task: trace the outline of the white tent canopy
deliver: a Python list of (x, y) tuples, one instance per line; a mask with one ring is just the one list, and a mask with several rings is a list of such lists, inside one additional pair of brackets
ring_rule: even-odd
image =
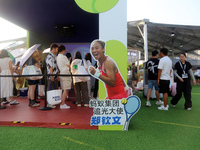
[[(143, 54), (142, 57), (146, 56), (145, 55), (145, 53), (144, 48), (146, 42), (147, 47), (147, 52), (150, 58), (151, 56), (151, 52), (154, 50), (159, 50), (164, 47), (170, 50), (169, 55), (173, 56), (171, 57), (177, 56), (180, 52), (184, 52), (193, 54), (198, 56), (200, 55), (195, 52), (195, 50), (200, 50), (200, 26), (191, 26), (179, 25), (165, 24), (149, 22), (148, 18), (143, 20), (136, 21), (132, 21), (128, 22), (128, 47), (132, 49), (140, 50)], [(143, 39), (148, 38), (147, 42)], [(145, 29), (145, 23), (147, 28), (148, 29)], [(145, 36), (145, 30), (147, 33)]]

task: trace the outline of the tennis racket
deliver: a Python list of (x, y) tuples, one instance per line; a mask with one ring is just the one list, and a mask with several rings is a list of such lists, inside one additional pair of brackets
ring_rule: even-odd
[(141, 104), (141, 101), (140, 100), (137, 96), (133, 95), (135, 96), (131, 96), (127, 98), (127, 102), (124, 106), (125, 111), (126, 115), (126, 119), (123, 129), (123, 131), (128, 131), (128, 128), (130, 120), (134, 115), (135, 114), (137, 113), (140, 108)]

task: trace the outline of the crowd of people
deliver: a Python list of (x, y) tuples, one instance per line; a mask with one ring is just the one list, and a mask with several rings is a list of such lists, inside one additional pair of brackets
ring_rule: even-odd
[[(33, 65), (42, 70), (43, 74), (45, 69), (48, 74), (53, 75), (47, 77), (47, 91), (61, 88), (63, 92), (60, 105), (60, 109), (69, 109), (70, 107), (64, 102), (69, 99), (69, 90), (73, 87), (76, 96), (76, 100), (75, 104), (79, 107), (83, 106), (88, 107), (90, 98), (98, 98), (98, 80), (101, 80), (105, 85), (107, 95), (107, 99), (120, 99), (128, 97), (127, 90), (131, 87), (134, 93), (136, 91), (135, 87), (137, 83), (137, 69), (134, 62), (131, 68), (128, 69), (128, 87), (122, 77), (114, 60), (108, 56), (105, 55), (105, 42), (98, 40), (96, 40), (91, 43), (90, 53), (86, 54), (83, 60), (82, 55), (79, 51), (75, 52), (73, 60), (70, 53), (66, 53), (66, 49), (64, 45), (51, 44), (49, 52), (44, 61), (46, 65), (41, 65), (42, 63), (39, 58), (39, 54), (37, 49), (26, 62), (20, 70), (20, 63), (18, 62), (13, 66), (9, 54), (6, 50), (2, 50), (0, 56), (0, 69), (1, 75), (6, 75), (21, 74), (22, 70), (24, 67)], [(192, 66), (186, 59), (186, 53), (180, 53), (179, 60), (172, 70), (172, 62), (168, 56), (168, 51), (165, 47), (160, 50), (160, 60), (158, 59), (159, 55), (159, 51), (152, 51), (152, 57), (146, 63), (145, 69), (147, 70), (148, 80), (148, 86), (146, 107), (151, 107), (150, 96), (154, 87), (157, 100), (155, 104), (160, 106), (159, 110), (169, 110), (168, 99), (168, 95), (172, 81), (171, 77), (172, 71), (174, 75), (176, 83), (176, 93), (170, 102), (172, 107), (175, 107), (179, 100), (181, 99), (182, 93), (184, 93), (185, 101), (185, 110), (192, 110), (191, 91), (192, 88), (191, 83), (191, 77), (195, 86), (200, 81), (200, 71), (199, 67), (193, 75)], [(4, 77), (1, 81), (1, 98), (4, 104), (16, 105), (20, 103), (13, 99), (13, 89), (19, 89), (23, 84), (25, 80), (24, 78), (16, 78)], [(30, 107), (40, 107), (40, 101), (36, 100), (36, 88), (39, 83), (39, 80), (33, 80), (27, 79), (28, 87), (28, 98)], [(91, 80), (94, 79), (95, 84), (93, 88), (94, 95), (91, 94)], [(97, 63), (92, 67), (92, 56)], [(88, 76), (75, 76), (71, 77), (71, 74), (76, 75), (83, 74)], [(48, 104), (48, 107), (55, 108), (57, 107), (54, 105)], [(160, 93), (162, 93), (163, 102), (160, 99)], [(70, 76), (58, 76), (62, 74)], [(9, 96), (10, 101), (6, 100)]]
[[(194, 85), (196, 85), (196, 81), (192, 70), (192, 66), (190, 62), (186, 61), (186, 54), (184, 53), (180, 53), (179, 56), (179, 60), (175, 65), (173, 69), (172, 68), (172, 63), (171, 59), (166, 55), (168, 55), (168, 51), (165, 47), (160, 50), (160, 55), (161, 59), (159, 61), (158, 56), (158, 51), (153, 51), (152, 54), (152, 58), (149, 59), (146, 64), (146, 68), (148, 76), (148, 86), (147, 99), (146, 106), (149, 107), (151, 106), (150, 99), (151, 92), (154, 86), (157, 100), (156, 105), (160, 105), (159, 110), (167, 110), (169, 109), (168, 100), (168, 95), (170, 87), (170, 82), (174, 82), (171, 78), (171, 73), (173, 77), (172, 71), (174, 74), (176, 83), (176, 92), (175, 96), (171, 99), (170, 104), (171, 102), (171, 107), (176, 107), (176, 105), (182, 97), (182, 93), (184, 94), (185, 102), (184, 108), (187, 110), (191, 111), (192, 104), (191, 97), (191, 88), (192, 90), (191, 81), (192, 78)], [(160, 93), (162, 93), (163, 101), (160, 100)]]
[[(59, 74), (72, 75), (70, 74), (76, 75), (86, 73), (84, 74), (88, 75), (88, 69), (92, 64), (92, 58), (90, 53), (86, 54), (84, 59), (79, 51), (75, 52), (73, 62), (72, 57), (70, 53), (66, 53), (66, 48), (62, 45), (58, 46), (57, 44), (51, 44), (50, 51), (46, 57), (44, 61), (45, 65), (41, 65), (42, 63), (39, 58), (39, 54), (37, 49), (26, 62), (20, 70), (20, 62), (17, 62), (16, 65), (12, 65), (12, 61), (7, 50), (2, 50), (0, 56), (0, 69), (1, 75), (21, 75), (24, 67), (33, 65), (42, 70), (43, 74), (45, 69), (48, 73), (54, 75), (47, 78), (47, 91), (61, 88), (63, 92), (62, 93), (62, 99), (60, 105), (60, 109), (69, 109), (70, 107), (64, 102), (69, 99), (69, 90), (74, 87), (76, 97), (76, 101), (77, 107), (82, 107), (82, 102), (85, 107), (89, 107), (89, 99), (91, 98), (97, 98), (98, 94), (98, 86), (95, 85), (96, 88), (93, 87), (93, 92), (95, 89), (95, 93), (94, 97), (92, 92), (91, 94), (91, 85), (90, 81), (92, 77), (88, 76), (84, 77), (78, 76), (74, 77), (68, 76), (59, 76)], [(21, 77), (13, 78), (8, 77), (1, 78), (1, 99), (4, 104), (16, 105), (20, 103), (13, 99), (13, 89), (17, 87), (18, 90), (25, 83), (25, 79)], [(28, 97), (30, 107), (40, 107), (40, 101), (36, 99), (36, 92), (37, 86), (41, 80), (33, 80), (27, 79), (28, 89), (27, 97)], [(46, 106), (53, 108), (57, 107), (53, 105), (49, 104)], [(20, 86), (17, 84), (15, 84), (19, 82), (19, 83), (24, 82)], [(16, 95), (20, 95), (18, 91)], [(7, 98), (11, 98), (9, 102)], [(81, 69), (77, 68), (83, 68)]]
[[(47, 82), (48, 80), (47, 87), (48, 92), (50, 90), (59, 89), (59, 87), (63, 90), (62, 95), (62, 99), (60, 105), (60, 109), (69, 109), (70, 107), (64, 102), (69, 99), (69, 90), (73, 87), (75, 91), (76, 98), (76, 102), (74, 103), (78, 106), (76, 107), (81, 107), (83, 102), (83, 106), (88, 107), (89, 105), (89, 99), (94, 96), (92, 96), (90, 90), (91, 92), (90, 77), (88, 76), (72, 76), (74, 77), (68, 76), (59, 76), (59, 74), (62, 75), (71, 75), (71, 74), (75, 75), (82, 74), (89, 75), (88, 73), (88, 69), (92, 62), (90, 53), (85, 54), (85, 59), (83, 59), (81, 53), (78, 51), (75, 52), (73, 61), (72, 62), (72, 57), (70, 53), (65, 54), (67, 50), (66, 50), (65, 46), (61, 45), (59, 46), (56, 44), (52, 44), (50, 47), (50, 51), (45, 60), (47, 72), (47, 74), (52, 74), (52, 76), (48, 76)], [(48, 104), (48, 107), (55, 108), (57, 107), (54, 105)]]

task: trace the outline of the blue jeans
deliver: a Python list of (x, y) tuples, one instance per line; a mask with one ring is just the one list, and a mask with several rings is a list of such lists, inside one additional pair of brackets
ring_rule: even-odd
[(159, 91), (159, 86), (158, 88), (157, 80), (148, 80), (148, 89), (153, 89), (153, 85), (155, 89), (157, 91)]

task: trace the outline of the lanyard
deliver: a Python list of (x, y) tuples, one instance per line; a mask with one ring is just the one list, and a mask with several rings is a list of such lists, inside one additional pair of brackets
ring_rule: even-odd
[(181, 62), (179, 60), (179, 62), (184, 74), (185, 74), (186, 64), (185, 62), (184, 69)]

